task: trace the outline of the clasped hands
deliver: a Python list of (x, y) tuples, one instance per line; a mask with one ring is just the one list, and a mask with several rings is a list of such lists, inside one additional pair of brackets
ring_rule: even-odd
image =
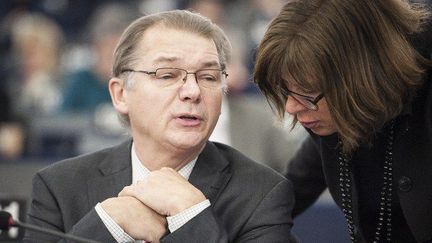
[(175, 215), (192, 206), (205, 200), (206, 199), (202, 192), (196, 188), (191, 184), (176, 171), (170, 168), (163, 168), (156, 171), (152, 171), (148, 177), (144, 180), (124, 188), (116, 198), (109, 198), (102, 202), (101, 206), (122, 229), (133, 238), (137, 240), (144, 240), (147, 242), (157, 242), (167, 232), (167, 224), (166, 217)]

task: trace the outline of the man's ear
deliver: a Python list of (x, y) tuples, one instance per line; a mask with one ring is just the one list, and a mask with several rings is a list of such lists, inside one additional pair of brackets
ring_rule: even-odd
[(114, 108), (121, 114), (125, 114), (124, 115), (128, 114), (128, 107), (126, 102), (126, 98), (127, 94), (125, 87), (124, 88), (125, 82), (121, 79), (117, 78), (113, 77), (114, 78), (111, 78), (108, 85), (109, 85), (109, 90)]

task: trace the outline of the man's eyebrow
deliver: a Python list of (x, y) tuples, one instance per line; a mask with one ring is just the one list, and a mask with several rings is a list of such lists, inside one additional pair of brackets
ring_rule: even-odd
[(165, 63), (169, 62), (168, 63), (172, 62), (171, 63), (176, 61), (180, 59), (177, 57), (171, 56), (173, 57), (164, 56), (160, 56), (153, 61), (155, 63), (153, 64)]
[(201, 65), (204, 68), (212, 68), (216, 67), (221, 68), (221, 66), (218, 61), (208, 61), (210, 62), (206, 62)]
[[(168, 63), (174, 63), (180, 60), (180, 58), (175, 56), (158, 56), (153, 62), (153, 64), (158, 65)], [(221, 66), (219, 62), (215, 60), (211, 60), (213, 61), (206, 61), (200, 64), (200, 68), (221, 68)]]

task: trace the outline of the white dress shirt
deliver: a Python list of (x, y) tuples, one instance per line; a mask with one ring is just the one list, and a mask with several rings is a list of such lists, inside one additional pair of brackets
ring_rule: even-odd
[(230, 132), (230, 108), (226, 97), (224, 94), (221, 107), (221, 113), (218, 119), (218, 121), (212, 133), (209, 138), (210, 141), (218, 142), (223, 143), (227, 145), (232, 145), (231, 137)]
[[(208, 199), (207, 199), (175, 215), (167, 217), (168, 227), (171, 233), (178, 229), (205, 209), (211, 205)], [(101, 206), (99, 202), (95, 207), (96, 211), (103, 222), (116, 241), (120, 243), (139, 242), (144, 242), (142, 241), (136, 241), (121, 228), (106, 212)], [(134, 144), (132, 144), (131, 154), (132, 166), (132, 184), (145, 179), (151, 173), (141, 162), (137, 156)], [(195, 165), (197, 158), (196, 158), (190, 162), (183, 167), (178, 171), (184, 178), (188, 180), (191, 173)]]

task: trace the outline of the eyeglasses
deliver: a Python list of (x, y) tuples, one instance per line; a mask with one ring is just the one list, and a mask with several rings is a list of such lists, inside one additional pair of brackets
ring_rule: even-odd
[(315, 97), (307, 96), (294, 92), (290, 90), (286, 89), (285, 95), (287, 99), (289, 95), (290, 96), (292, 97), (298, 102), (305, 106), (307, 109), (316, 111), (318, 108), (317, 103), (325, 96), (322, 93)]
[(194, 74), (196, 82), (200, 87), (210, 89), (217, 89), (222, 88), (225, 84), (225, 80), (228, 75), (225, 70), (215, 69), (202, 69), (195, 72), (189, 72), (186, 70), (178, 68), (159, 68), (154, 71), (148, 71), (128, 69), (123, 70), (122, 72), (137, 72), (142, 73), (153, 76), (156, 84), (161, 87), (169, 87), (179, 83), (179, 81), (186, 82), (188, 74)]

